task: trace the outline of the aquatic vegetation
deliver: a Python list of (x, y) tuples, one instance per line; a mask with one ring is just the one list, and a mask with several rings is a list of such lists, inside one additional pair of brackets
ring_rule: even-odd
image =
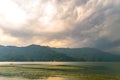
[(16, 65), (1, 65), (0, 68), (0, 76), (9, 77), (20, 77), (28, 79), (33, 79), (38, 80), (36, 79), (44, 80), (42, 79), (47, 80), (53, 80), (51, 79), (56, 80), (54, 79), (63, 80), (74, 80), (72, 79), (77, 80), (120, 80), (120, 74), (118, 73), (112, 73), (109, 68), (101, 66), (81, 66), (83, 67), (79, 66), (73, 66), (57, 65), (20, 65), (14, 64)]

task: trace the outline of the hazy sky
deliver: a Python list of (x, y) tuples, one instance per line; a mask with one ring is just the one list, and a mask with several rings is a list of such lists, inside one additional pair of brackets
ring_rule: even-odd
[(47, 46), (58, 47), (95, 47), (100, 49), (111, 50), (116, 50), (120, 48), (120, 0), (0, 0), (0, 44), (3, 45), (14, 45), (21, 46), (33, 44), (43, 45)]

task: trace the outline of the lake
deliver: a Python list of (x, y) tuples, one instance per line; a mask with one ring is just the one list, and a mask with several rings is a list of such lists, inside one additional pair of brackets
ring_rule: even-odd
[(84, 66), (97, 65), (120, 65), (120, 62), (0, 62), (0, 65), (4, 65), (13, 64), (42, 64), (55, 65), (67, 65), (80, 66)]
[(120, 80), (120, 62), (0, 62), (0, 80)]

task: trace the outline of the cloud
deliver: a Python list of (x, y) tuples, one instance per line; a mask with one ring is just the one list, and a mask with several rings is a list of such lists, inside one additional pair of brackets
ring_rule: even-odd
[[(15, 45), (25, 45), (34, 44), (45, 45), (55, 47), (93, 47), (101, 49), (111, 49), (119, 46), (119, 39), (120, 41), (119, 33), (120, 23), (119, 25), (120, 19), (120, 15), (119, 17), (120, 11), (120, 1), (118, 0), (67, 0), (31, 0), (27, 1), (23, 0), (7, 0), (12, 4), (16, 5), (15, 7), (11, 7), (10, 9), (13, 13), (17, 15), (19, 15), (16, 11), (20, 12), (20, 19), (23, 19), (23, 23), (19, 22), (19, 25), (14, 22), (10, 22), (8, 24), (6, 19), (4, 20), (2, 15), (0, 15), (0, 22), (1, 27), (0, 28), (3, 32), (3, 38), (6, 34), (7, 36), (9, 35), (10, 40), (14, 42), (7, 41), (9, 42), (5, 43), (3, 43), (0, 39), (1, 44), (10, 45), (10, 44)], [(7, 12), (9, 9), (9, 5), (6, 9)], [(3, 12), (0, 8), (0, 14)], [(25, 15), (25, 17), (21, 16), (21, 15)], [(19, 19), (19, 17), (18, 16), (16, 20)], [(9, 19), (10, 21), (12, 20), (10, 17)], [(11, 39), (15, 37), (15, 40)], [(16, 10), (12, 11), (14, 10), (12, 9), (17, 9), (17, 11)], [(15, 42), (16, 39), (18, 43)], [(14, 15), (13, 14), (13, 18), (14, 18)], [(3, 15), (6, 16), (6, 14)], [(1, 3), (2, 5), (2, 0)]]
[(109, 38), (103, 37), (101, 38), (97, 40), (96, 40), (94, 45), (98, 47), (97, 48), (105, 50), (108, 50), (120, 47), (120, 40), (114, 40), (114, 41), (107, 39)]

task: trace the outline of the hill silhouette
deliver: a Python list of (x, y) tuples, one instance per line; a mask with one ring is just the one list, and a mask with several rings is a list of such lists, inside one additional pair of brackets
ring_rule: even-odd
[(1, 44), (0, 49), (0, 61), (120, 61), (120, 56), (113, 54), (105, 52), (102, 51), (94, 48), (52, 48), (47, 46), (31, 45), (24, 47), (8, 46), (2, 46)]

